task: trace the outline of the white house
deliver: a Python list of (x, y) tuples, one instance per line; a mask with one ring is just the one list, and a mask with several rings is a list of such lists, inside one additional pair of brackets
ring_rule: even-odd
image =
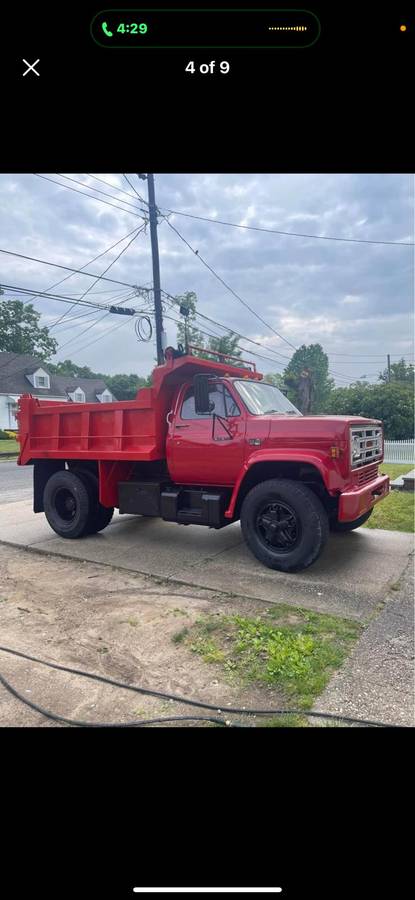
[(19, 355), (9, 352), (0, 352), (0, 429), (17, 429), (15, 414), (19, 397), (23, 394), (29, 393), (36, 397), (59, 402), (111, 402), (117, 400), (101, 378), (74, 378), (73, 376), (55, 375), (49, 372), (46, 364), (29, 355)]

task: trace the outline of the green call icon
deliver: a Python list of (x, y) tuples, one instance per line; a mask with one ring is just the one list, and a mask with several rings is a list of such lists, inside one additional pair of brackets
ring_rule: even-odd
[(109, 30), (106, 22), (103, 22), (101, 27), (104, 33), (107, 37), (111, 37), (113, 36), (113, 32)]

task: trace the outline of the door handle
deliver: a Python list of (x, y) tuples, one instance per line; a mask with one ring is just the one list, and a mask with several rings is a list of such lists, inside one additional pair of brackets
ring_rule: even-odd
[(178, 429), (188, 428), (191, 427), (187, 424), (183, 425), (177, 425), (175, 426), (177, 430)]

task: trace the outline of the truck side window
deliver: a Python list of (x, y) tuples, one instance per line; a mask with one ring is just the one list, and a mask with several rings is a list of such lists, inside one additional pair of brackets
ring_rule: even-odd
[[(240, 415), (240, 411), (235, 401), (225, 386), (220, 384), (212, 385), (209, 389), (209, 398), (215, 404), (214, 411), (217, 415), (227, 418)], [(180, 415), (182, 419), (188, 419), (211, 418), (208, 414), (201, 416), (197, 415), (195, 411), (193, 387), (190, 387), (186, 392), (183, 402)]]

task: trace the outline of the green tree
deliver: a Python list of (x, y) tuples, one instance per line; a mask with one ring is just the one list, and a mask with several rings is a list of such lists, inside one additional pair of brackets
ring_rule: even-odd
[(132, 372), (130, 375), (124, 374), (119, 374), (111, 376), (103, 376), (104, 379), (109, 389), (118, 400), (131, 400), (135, 399), (138, 390), (148, 384), (148, 379), (138, 376)]
[(311, 384), (311, 413), (319, 413), (323, 411), (335, 382), (328, 375), (329, 360), (320, 344), (312, 344), (307, 346), (303, 345), (295, 351), (283, 374), (283, 378), (287, 389), (287, 396), (300, 410), (303, 406), (302, 395), (302, 372), (308, 371)]
[(175, 299), (182, 307), (186, 307), (189, 312), (186, 327), (185, 324), (185, 316), (177, 327), (177, 343), (182, 344), (185, 348), (186, 340), (186, 329), (188, 343), (200, 347), (204, 348), (204, 337), (197, 326), (196, 319), (196, 314), (197, 296), (195, 292), (189, 291), (181, 295), (177, 295)]
[(402, 440), (414, 438), (414, 394), (411, 385), (394, 382), (387, 384), (380, 384), (370, 385), (359, 382), (346, 388), (337, 388), (332, 391), (326, 406), (326, 412), (342, 415), (354, 415), (383, 420), (385, 436), (387, 440)]
[(79, 366), (68, 359), (55, 364), (48, 364), (48, 369), (55, 374), (65, 375), (82, 378), (100, 378), (104, 380), (109, 389), (113, 393), (117, 400), (130, 400), (135, 399), (138, 390), (142, 387), (151, 385), (151, 375), (146, 377), (140, 376), (134, 373), (109, 375), (104, 373), (92, 371), (88, 366)]
[(50, 337), (48, 328), (39, 326), (40, 313), (35, 310), (31, 304), (25, 305), (21, 300), (6, 300), (0, 302), (0, 351), (6, 351), (18, 354), (29, 354), (45, 361), (56, 352), (58, 343), (55, 339)]
[[(220, 337), (210, 337), (209, 342), (209, 350), (222, 354), (240, 358), (242, 352), (237, 346), (239, 338), (238, 334), (232, 333)], [(224, 362), (232, 364), (233, 360), (225, 358), (220, 360)]]
[(75, 377), (83, 377), (88, 378), (105, 377), (100, 373), (93, 372), (88, 366), (79, 366), (68, 359), (54, 364), (49, 363), (48, 367), (51, 373), (62, 375), (69, 375)]
[[(397, 382), (411, 385), (413, 387), (415, 383), (415, 369), (413, 365), (406, 363), (403, 357), (399, 362), (391, 364), (391, 376), (390, 378), (391, 382)], [(379, 373), (379, 380), (385, 383), (389, 383), (389, 373), (387, 368), (383, 372)]]
[(271, 384), (281, 390), (287, 390), (283, 377), (282, 373), (268, 373), (264, 378), (264, 382)]
[[(176, 296), (176, 299), (180, 305), (186, 307), (189, 311), (186, 327), (184, 318), (177, 327), (177, 343), (182, 344), (184, 348), (186, 344), (186, 330), (187, 336), (188, 344), (200, 347), (202, 349), (195, 354), (200, 358), (212, 359), (212, 354), (204, 352), (208, 350), (215, 353), (225, 355), (229, 354), (229, 357), (241, 357), (241, 351), (238, 347), (239, 336), (234, 331), (220, 337), (210, 336), (206, 344), (205, 337), (198, 327), (196, 322), (197, 306), (197, 296), (195, 292), (186, 292), (185, 294)], [(226, 357), (223, 361), (232, 365), (232, 360)]]

